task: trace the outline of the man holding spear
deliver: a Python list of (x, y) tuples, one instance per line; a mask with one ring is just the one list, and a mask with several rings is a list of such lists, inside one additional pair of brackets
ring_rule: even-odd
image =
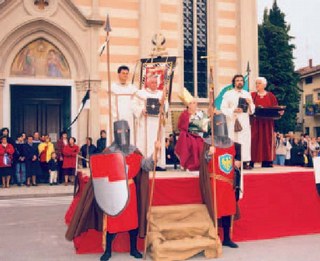
[[(211, 117), (211, 137), (206, 138), (204, 145), (203, 153), (201, 157), (199, 177), (200, 181), (200, 188), (203, 201), (206, 204), (209, 214), (214, 222), (216, 229), (218, 229), (218, 218), (221, 221), (224, 233), (222, 245), (234, 248), (239, 247), (230, 239), (230, 231), (232, 224), (232, 217), (236, 212), (236, 196), (234, 183), (235, 177), (234, 165), (239, 169), (241, 165), (240, 154), (235, 152), (240, 152), (240, 145), (238, 144), (235, 146), (229, 137), (225, 114), (217, 113), (213, 107), (214, 96), (213, 79), (212, 69), (210, 69), (210, 80), (211, 84), (209, 109)], [(218, 246), (221, 242), (217, 242)]]

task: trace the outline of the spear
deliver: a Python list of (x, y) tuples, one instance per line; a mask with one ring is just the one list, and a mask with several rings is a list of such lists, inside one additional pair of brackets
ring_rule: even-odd
[(247, 74), (248, 88), (248, 92), (250, 89), (250, 73), (251, 71), (249, 61), (247, 63), (247, 69), (246, 70)]
[[(159, 149), (155, 146), (154, 157), (153, 176), (152, 174), (151, 188), (149, 197), (149, 202), (147, 214), (147, 221), (146, 233), (145, 237), (144, 246), (143, 259), (146, 259), (146, 255), (148, 243), (148, 239), (150, 228), (151, 209), (152, 207), (154, 192), (155, 181), (156, 169), (158, 158)], [(162, 126), (165, 119), (165, 104), (167, 93), (167, 88), (165, 84), (162, 91), (162, 96), (160, 104), (159, 114), (158, 123), (157, 138), (156, 142), (160, 142), (162, 137)]]
[(107, 15), (106, 21), (104, 29), (106, 32), (106, 40), (102, 46), (100, 47), (99, 52), (100, 56), (102, 55), (105, 49), (107, 49), (107, 66), (108, 86), (108, 98), (109, 116), (109, 134), (110, 142), (112, 139), (112, 121), (111, 102), (111, 84), (110, 65), (110, 51), (109, 38), (109, 34), (112, 30), (110, 24), (109, 15)]
[[(210, 87), (209, 94), (209, 109), (210, 115), (211, 121), (210, 119), (211, 135), (211, 146), (214, 146), (214, 87), (213, 74), (213, 70), (212, 66), (210, 66), (209, 77), (209, 89)], [(217, 203), (216, 182), (216, 177), (214, 159), (214, 153), (212, 156), (212, 176), (211, 183), (212, 181), (213, 199), (213, 210), (214, 223), (215, 227), (216, 245), (217, 257), (218, 255), (218, 230), (217, 209)]]
[[(213, 68), (214, 67), (210, 66), (209, 75), (209, 106), (210, 118), (211, 136), (211, 146), (214, 146), (214, 94), (214, 83), (213, 72)], [(214, 224), (216, 228), (215, 233), (216, 231), (216, 240), (218, 237), (218, 228), (217, 213), (217, 209), (216, 188), (216, 177), (215, 170), (214, 157), (214, 153), (212, 156), (212, 178), (213, 202), (213, 214)], [(215, 57), (209, 56), (201, 56), (201, 59), (208, 59), (213, 58)], [(218, 252), (218, 247), (216, 249)]]

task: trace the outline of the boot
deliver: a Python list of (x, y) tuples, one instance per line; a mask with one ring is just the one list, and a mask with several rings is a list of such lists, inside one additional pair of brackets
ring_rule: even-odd
[(231, 216), (225, 216), (227, 217), (222, 217), (222, 223), (224, 235), (224, 238), (222, 244), (223, 246), (227, 246), (231, 248), (238, 248), (238, 245), (231, 240), (230, 235), (230, 234)]
[(104, 254), (100, 257), (100, 261), (108, 261), (110, 259), (112, 252), (112, 242), (116, 235), (116, 233), (108, 233), (107, 231), (106, 238), (106, 248)]
[(141, 259), (143, 257), (141, 253), (137, 250), (137, 241), (138, 229), (133, 229), (135, 230), (131, 230), (129, 231), (130, 239), (130, 255), (138, 259)]

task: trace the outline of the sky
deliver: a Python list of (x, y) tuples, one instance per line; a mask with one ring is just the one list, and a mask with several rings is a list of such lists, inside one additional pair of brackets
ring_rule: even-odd
[[(312, 58), (313, 60), (313, 65), (320, 65), (320, 17), (319, 13), (320, 7), (320, 0), (277, 0), (278, 6), (285, 15), (286, 22), (292, 27), (288, 34), (296, 38), (291, 41), (297, 47), (294, 51), (295, 63), (295, 68), (298, 69), (302, 67), (308, 66), (308, 60)], [(261, 23), (263, 16), (264, 9), (266, 8), (270, 9), (274, 1), (275, 0), (257, 0), (258, 14), (258, 22)]]

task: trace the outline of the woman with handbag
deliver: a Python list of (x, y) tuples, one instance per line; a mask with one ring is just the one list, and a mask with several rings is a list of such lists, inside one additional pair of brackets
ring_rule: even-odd
[(2, 179), (2, 187), (5, 188), (9, 188), (10, 186), (10, 181), (12, 173), (12, 162), (14, 151), (14, 147), (10, 144), (9, 144), (6, 136), (2, 136), (1, 138), (0, 153), (0, 175)]

